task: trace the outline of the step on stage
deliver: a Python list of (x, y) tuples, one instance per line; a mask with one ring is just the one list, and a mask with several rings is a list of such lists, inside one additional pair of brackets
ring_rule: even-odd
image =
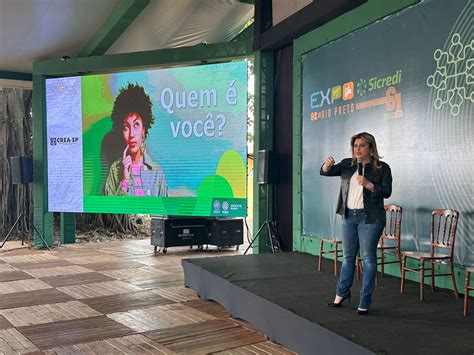
[(186, 259), (182, 261), (185, 277), (185, 285), (195, 290), (202, 299), (214, 300), (224, 306), (233, 317), (246, 320), (268, 336), (271, 340), (284, 345), (301, 354), (369, 354), (373, 353), (392, 354), (474, 354), (474, 314), (463, 318), (463, 299), (455, 299), (452, 292), (445, 290), (430, 291), (427, 287), (424, 302), (419, 302), (419, 284), (407, 281), (405, 294), (399, 294), (400, 279), (385, 276), (376, 287), (372, 307), (368, 316), (357, 315), (356, 311), (360, 281), (354, 281), (351, 306), (346, 303), (340, 308), (329, 308), (326, 303), (333, 301), (336, 279), (333, 274), (332, 261), (325, 260), (322, 272), (317, 272), (317, 257), (303, 253), (294, 252), (288, 253)]

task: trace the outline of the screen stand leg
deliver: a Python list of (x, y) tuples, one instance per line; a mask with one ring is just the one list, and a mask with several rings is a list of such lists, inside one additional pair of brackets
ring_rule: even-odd
[[(45, 247), (49, 250), (51, 251), (50, 247), (48, 245), (43, 237), (34, 224), (35, 223), (28, 223), (30, 222), (28, 217), (25, 213), (21, 213), (18, 217), (13, 225), (5, 237), (0, 247), (0, 250), (5, 245), (17, 224), (19, 223), (22, 218), (25, 218), (28, 225), (29, 226), (31, 225), (43, 243), (43, 247)], [(25, 240), (25, 236), (23, 232), (22, 237), (22, 245), (24, 245)], [(33, 231), (33, 235), (34, 237), (34, 233)]]

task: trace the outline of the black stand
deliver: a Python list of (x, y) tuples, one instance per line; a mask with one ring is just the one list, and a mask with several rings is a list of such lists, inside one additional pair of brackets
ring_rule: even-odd
[[(22, 218), (25, 218), (28, 226), (30, 226), (29, 220), (28, 216), (24, 213), (21, 213), (18, 217), (13, 225), (10, 229), (3, 241), (0, 247), (0, 250), (8, 240), (11, 234), (16, 226)], [(37, 229), (34, 224), (35, 223), (31, 223), (31, 225), (38, 235), (42, 241), (44, 246), (49, 250), (51, 251), (50, 247), (48, 245), (41, 234)], [(22, 233), (22, 245), (24, 245), (25, 239), (25, 235), (23, 231)], [(33, 235), (34, 237), (34, 233), (33, 231)]]
[[(260, 234), (266, 227), (268, 235), (269, 243), (266, 244), (271, 246), (272, 253), (279, 252), (280, 250), (280, 244), (276, 236), (276, 233), (273, 220), (268, 219), (264, 221), (252, 239), (249, 245), (243, 254), (246, 255), (248, 251), (252, 246), (255, 241)], [(267, 219), (270, 214), (270, 202), (269, 189), (269, 185), (267, 182), (266, 186), (267, 204)]]

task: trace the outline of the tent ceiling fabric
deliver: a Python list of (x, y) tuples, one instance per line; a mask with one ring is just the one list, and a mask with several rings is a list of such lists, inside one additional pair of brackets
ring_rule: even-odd
[(247, 21), (253, 17), (254, 6), (233, 0), (153, 0), (129, 27), (127, 31), (112, 45), (107, 54), (111, 54), (144, 51), (152, 49), (171, 48), (194, 45), (204, 42), (211, 43), (228, 42), (240, 32)]
[[(56, 59), (66, 56), (75, 57), (91, 38), (101, 27), (121, 0), (0, 0), (0, 71), (32, 73), (32, 62), (37, 60)], [(109, 49), (106, 54), (125, 53), (186, 46), (202, 43), (216, 43), (229, 41), (239, 33), (247, 21), (254, 16), (254, 6), (234, 0), (151, 0), (151, 2)]]
[(45, 59), (60, 58), (64, 56), (74, 57), (94, 33), (98, 30), (114, 7), (118, 4), (120, 0), (0, 0), (0, 71), (6, 71), (31, 73), (33, 61)]

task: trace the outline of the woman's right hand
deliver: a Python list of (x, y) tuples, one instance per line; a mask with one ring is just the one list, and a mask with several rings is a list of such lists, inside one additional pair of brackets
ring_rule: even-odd
[(332, 156), (328, 156), (326, 160), (323, 165), (322, 169), (326, 174), (330, 169), (335, 163), (335, 161), (333, 157)]
[(123, 166), (123, 180), (127, 182), (130, 180), (131, 164), (132, 166), (132, 159), (130, 155), (127, 155), (127, 152), (129, 148), (129, 146), (128, 144), (123, 152), (122, 164)]

